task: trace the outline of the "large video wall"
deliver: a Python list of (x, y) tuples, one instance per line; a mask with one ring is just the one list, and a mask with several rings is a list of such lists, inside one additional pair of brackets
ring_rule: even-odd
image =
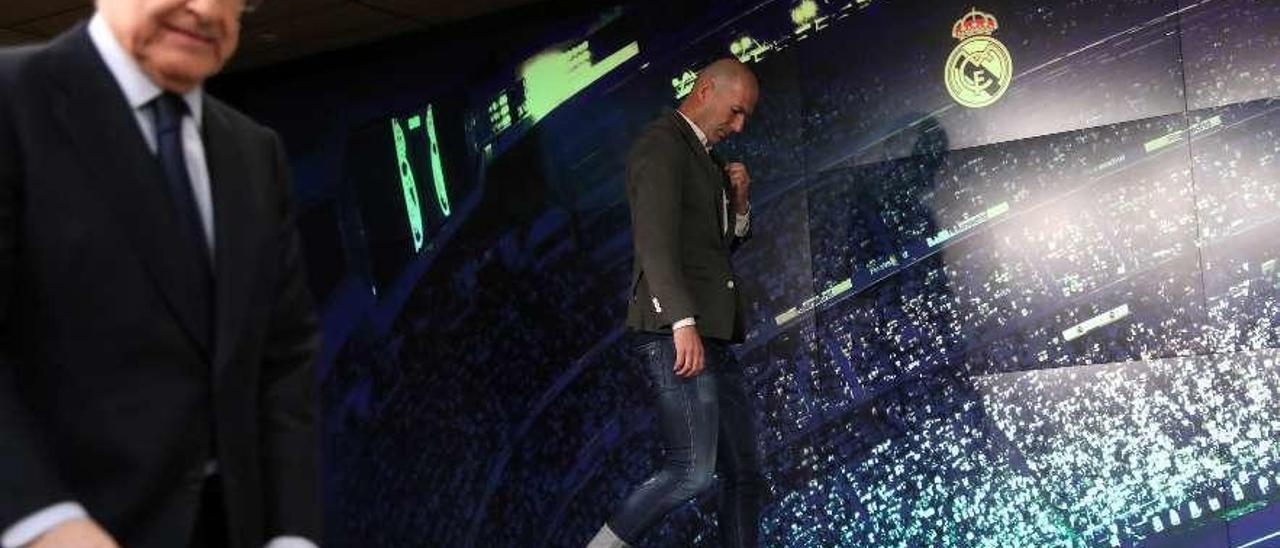
[[(423, 93), (414, 106), (373, 115), (343, 137), (340, 186), (307, 237), (323, 238), (321, 224), (340, 224), (344, 268), (316, 256), (338, 250), (310, 244), (316, 290), (333, 315), (359, 315), (355, 327), (327, 332), (338, 349), (323, 369), (329, 541), (337, 546), (581, 547), (657, 460), (653, 405), (622, 328), (632, 244), (623, 183), (625, 151), (638, 129), (688, 92), (694, 70), (720, 56), (737, 55), (758, 73), (763, 97), (745, 132), (718, 148), (723, 158), (745, 162), (753, 175), (753, 238), (733, 257), (750, 307), (750, 338), (738, 348), (756, 401), (769, 493), (760, 531), (766, 545), (784, 547), (1269, 546), (1280, 538), (1280, 233), (1280, 3), (1269, 0), (780, 0), (706, 3), (644, 2), (583, 8), (553, 21), (498, 20), (490, 34), (496, 51), (457, 50), (456, 63), (483, 62), (484, 72)], [(645, 547), (717, 546), (713, 495), (680, 509), (645, 539)], [(343, 291), (363, 294), (368, 309), (332, 309), (354, 302)], [(503, 42), (503, 26), (521, 27), (519, 43)], [(443, 64), (414, 71), (449, 74)]]

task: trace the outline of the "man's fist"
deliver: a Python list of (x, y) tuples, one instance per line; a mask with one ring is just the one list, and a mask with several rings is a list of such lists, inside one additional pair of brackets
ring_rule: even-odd
[(683, 378), (692, 378), (701, 373), (705, 364), (705, 355), (702, 341), (694, 324), (675, 329), (673, 336), (676, 354), (673, 369), (677, 376)]
[(740, 214), (746, 214), (749, 200), (750, 177), (745, 165), (740, 162), (732, 162), (725, 165), (724, 169), (729, 178), (731, 188), (730, 199), (732, 205), (735, 213)]

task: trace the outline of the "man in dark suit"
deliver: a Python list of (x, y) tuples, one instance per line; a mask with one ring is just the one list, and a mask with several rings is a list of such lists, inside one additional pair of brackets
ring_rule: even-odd
[(646, 374), (656, 391), (664, 459), (663, 467), (630, 495), (589, 544), (589, 548), (633, 546), (662, 516), (710, 487), (715, 471), (721, 479), (719, 529), (723, 546), (756, 546), (759, 508), (763, 489), (752, 414), (739, 364), (729, 345), (744, 339), (744, 306), (730, 263), (731, 252), (749, 233), (749, 174), (741, 163), (722, 164), (711, 152), (711, 147), (743, 129), (759, 97), (756, 79), (749, 69), (734, 59), (722, 59), (701, 71), (692, 91), (675, 112), (666, 113), (644, 130), (629, 153), (626, 182), (634, 233), (634, 272), (626, 326), (634, 333)]
[(43, 46), (0, 51), (0, 543), (5, 547), (313, 546), (320, 534), (314, 357), (318, 342), (315, 317), (304, 280), (284, 152), (276, 135), (202, 92), (202, 82), (219, 70), (235, 49), (245, 0), (99, 0), (94, 18)]

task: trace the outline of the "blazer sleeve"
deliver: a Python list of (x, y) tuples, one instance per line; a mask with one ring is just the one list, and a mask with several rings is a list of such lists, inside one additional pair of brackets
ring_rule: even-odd
[(61, 480), (33, 412), (21, 395), (19, 382), (22, 366), (19, 347), (21, 334), (18, 316), (18, 297), (21, 293), (20, 261), (21, 257), (22, 194), (24, 168), (15, 115), (16, 54), (0, 49), (0, 494), (0, 531), (37, 511), (71, 498)]
[(276, 230), (278, 267), (281, 273), (275, 292), (263, 358), (260, 391), (260, 427), (263, 465), (267, 537), (296, 536), (319, 540), (322, 532), (319, 481), (319, 451), (317, 382), (314, 366), (319, 347), (318, 322), (305, 277), (290, 176), (283, 146), (272, 132), (270, 141), (279, 202)]
[(628, 161), (627, 178), (635, 239), (635, 252), (650, 293), (657, 303), (643, 303), (644, 306), (652, 306), (663, 325), (670, 325), (679, 320), (699, 316), (683, 273), (680, 233), (682, 192), (680, 161), (680, 142), (657, 133), (650, 133), (641, 139), (633, 150)]

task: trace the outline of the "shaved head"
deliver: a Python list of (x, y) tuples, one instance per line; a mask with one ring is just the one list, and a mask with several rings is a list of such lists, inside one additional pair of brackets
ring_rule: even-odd
[(680, 105), (679, 110), (699, 127), (707, 137), (709, 147), (735, 134), (741, 132), (754, 110), (758, 95), (758, 82), (753, 72), (744, 64), (734, 58), (722, 58), (701, 69), (691, 92)]
[(710, 82), (725, 85), (735, 82), (749, 82), (752, 86), (756, 86), (756, 78), (753, 72), (744, 64), (737, 59), (727, 58), (722, 58), (703, 68), (699, 73), (695, 84), (695, 88)]

